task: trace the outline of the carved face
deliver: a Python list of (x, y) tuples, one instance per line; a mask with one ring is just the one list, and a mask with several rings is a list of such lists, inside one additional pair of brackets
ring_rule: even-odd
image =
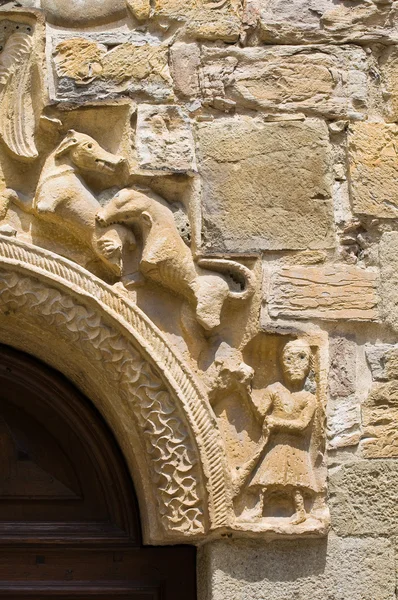
[(304, 341), (300, 340), (296, 340), (291, 342), (287, 343), (283, 351), (282, 360), (282, 366), (285, 377), (288, 382), (299, 383), (305, 380), (310, 370), (310, 364), (311, 350), (309, 345)]

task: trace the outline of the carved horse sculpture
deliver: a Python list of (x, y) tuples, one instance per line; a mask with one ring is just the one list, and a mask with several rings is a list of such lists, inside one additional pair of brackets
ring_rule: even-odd
[(124, 162), (123, 158), (107, 152), (90, 136), (70, 130), (58, 146), (49, 156), (44, 164), (33, 201), (30, 206), (19, 194), (11, 199), (23, 210), (35, 214), (38, 218), (65, 228), (68, 232), (91, 248), (98, 257), (117, 275), (121, 275), (122, 265), (122, 252), (124, 245), (134, 245), (134, 236), (132, 232), (120, 225), (108, 227), (105, 231), (97, 227), (95, 217), (100, 205), (98, 201), (85, 182), (84, 175), (105, 172), (115, 172), (116, 168)]
[[(195, 263), (191, 251), (179, 234), (172, 211), (166, 201), (154, 194), (149, 195), (134, 189), (123, 189), (104, 207), (97, 213), (97, 221), (104, 227), (119, 223), (130, 226), (139, 225), (143, 242), (140, 270), (145, 277), (182, 296), (195, 305), (197, 322), (206, 330), (211, 330), (220, 324), (220, 314), (225, 301), (229, 296), (241, 299), (249, 298), (254, 292), (254, 276), (249, 269), (234, 261), (219, 259), (200, 259)], [(232, 291), (227, 276), (228, 272), (244, 283), (243, 290)], [(212, 273), (208, 268), (226, 273)]]

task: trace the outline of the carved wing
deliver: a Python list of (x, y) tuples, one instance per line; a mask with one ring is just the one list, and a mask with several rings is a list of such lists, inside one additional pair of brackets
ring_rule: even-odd
[(33, 40), (31, 36), (25, 33), (13, 33), (8, 39), (0, 56), (0, 135), (7, 146), (15, 155), (28, 159), (35, 159), (38, 155), (34, 139), (35, 117), (33, 106), (31, 83), (31, 61)]

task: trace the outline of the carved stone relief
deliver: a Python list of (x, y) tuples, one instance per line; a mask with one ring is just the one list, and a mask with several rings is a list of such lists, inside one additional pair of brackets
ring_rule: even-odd
[[(335, 150), (324, 117), (364, 116), (359, 83), (364, 79), (364, 53), (360, 48), (299, 53), (293, 48), (272, 51), (214, 45), (203, 48), (196, 40), (238, 41), (242, 7), (233, 2), (192, 4), (137, 1), (60, 3), (55, 0), (32, 1), (36, 9), (4, 12), (6, 32), (0, 62), (0, 138), (0, 264), (18, 270), (1, 274), (0, 305), (48, 328), (89, 357), (98, 371), (104, 364), (116, 393), (105, 407), (117, 424), (116, 407), (123, 413), (125, 445), (131, 450), (137, 435), (141, 502), (149, 500), (157, 519), (147, 539), (157, 542), (203, 540), (207, 535), (322, 536), (328, 532), (325, 460), (328, 334), (317, 322), (311, 325), (302, 321), (341, 318), (342, 314), (361, 320), (377, 318), (377, 275), (352, 264), (336, 274), (327, 263), (335, 248), (333, 181), (330, 166)], [(321, 96), (302, 76), (315, 69)], [(287, 262), (310, 251), (304, 265)], [(99, 305), (117, 324), (96, 313)], [(42, 276), (55, 282), (55, 288), (43, 286)], [(288, 61), (287, 83), (279, 76)], [(258, 70), (271, 76), (254, 82)], [(347, 291), (359, 297), (343, 302)], [(41, 29), (40, 14), (46, 17), (46, 30)], [(254, 112), (269, 109), (268, 118)], [(344, 67), (344, 78), (335, 72)]]
[(316, 336), (282, 339), (278, 336), (260, 334), (249, 343), (239, 363), (238, 357), (224, 356), (218, 360), (218, 370), (211, 398), (225, 442), (230, 472), (236, 528), (295, 535), (327, 532), (329, 517), (325, 501), (325, 393), (324, 340)]

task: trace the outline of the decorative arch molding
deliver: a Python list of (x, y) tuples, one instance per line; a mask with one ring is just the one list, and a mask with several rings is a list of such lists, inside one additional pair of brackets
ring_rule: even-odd
[[(173, 350), (159, 330), (137, 306), (98, 278), (74, 263), (50, 252), (0, 235), (0, 310), (4, 327), (0, 324), (0, 341), (10, 342), (14, 333), (17, 347), (32, 352), (36, 335), (42, 336), (42, 348), (47, 344), (48, 361), (80, 386), (106, 418), (120, 444), (133, 477), (139, 501), (145, 542), (153, 544), (200, 540), (211, 530), (227, 525), (228, 505), (225, 481), (225, 463), (224, 452), (216, 421), (205, 393), (192, 371)], [(52, 352), (51, 343), (56, 344), (58, 356)]]

